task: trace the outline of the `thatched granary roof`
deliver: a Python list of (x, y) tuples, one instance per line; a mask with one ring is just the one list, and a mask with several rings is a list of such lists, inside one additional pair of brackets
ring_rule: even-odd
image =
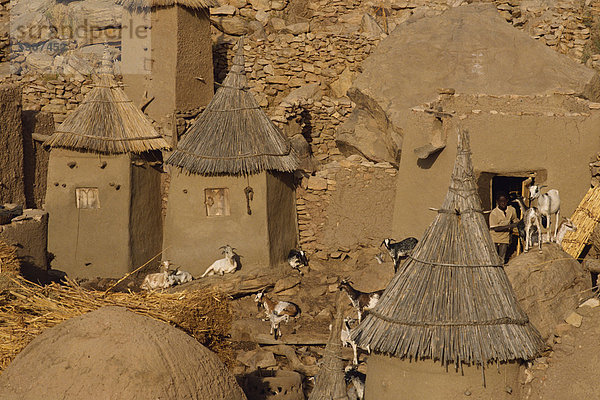
[(96, 79), (96, 85), (87, 95), (83, 101), (65, 120), (56, 131), (44, 144), (52, 148), (65, 148), (75, 150), (108, 154), (133, 153), (141, 153), (154, 150), (170, 149), (169, 145), (156, 131), (149, 120), (126, 95), (109, 71), (110, 62), (104, 57), (102, 70)]
[(178, 5), (194, 9), (203, 9), (221, 6), (217, 0), (117, 0), (116, 3), (130, 10), (141, 10), (153, 7), (167, 7), (175, 5)]
[(205, 110), (188, 130), (166, 163), (179, 167), (193, 174), (210, 175), (245, 175), (257, 173), (266, 170), (272, 170), (284, 172), (292, 172), (299, 166), (299, 160), (292, 147), (290, 142), (273, 123), (257, 103), (248, 89), (244, 66), (243, 43), (240, 39), (231, 70)]
[(448, 192), (442, 207), (412, 254), (401, 266), (374, 309), (355, 330), (352, 337), (362, 347), (370, 346), (371, 350), (400, 358), (440, 360), (443, 365), (464, 363), (485, 365), (489, 362), (534, 358), (541, 350), (544, 344), (539, 334), (519, 305), (496, 251), (483, 215), (473, 172), (468, 133), (460, 132), (457, 156)]

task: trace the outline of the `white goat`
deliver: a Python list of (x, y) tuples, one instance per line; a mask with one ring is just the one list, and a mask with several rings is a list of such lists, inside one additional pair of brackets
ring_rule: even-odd
[(350, 326), (350, 322), (354, 321), (354, 319), (346, 317), (343, 322), (341, 333), (341, 342), (344, 347), (350, 346), (353, 350), (353, 364), (356, 365), (358, 364), (358, 357), (357, 346), (355, 342), (351, 338), (351, 334), (352, 330)]
[(168, 265), (163, 262), (161, 265), (159, 273), (154, 273), (146, 275), (140, 289), (148, 290), (163, 289), (168, 288), (174, 284), (173, 278), (169, 275), (168, 270)]
[(558, 230), (558, 232), (556, 238), (556, 243), (560, 246), (562, 247), (562, 242), (566, 233), (569, 231), (575, 231), (577, 230), (577, 226), (568, 218), (566, 218), (561, 224)]
[[(538, 241), (539, 251), (542, 252), (541, 229), (540, 215), (537, 209), (533, 207), (527, 208), (524, 203), (522, 198), (518, 197), (514, 200), (518, 203), (521, 210), (521, 214), (522, 220), (524, 224), (525, 238), (524, 242), (524, 251), (527, 253), (532, 245), (532, 232), (534, 225), (537, 229), (538, 237)], [(521, 231), (520, 234), (521, 237)]]
[(560, 212), (560, 199), (558, 190), (554, 189), (549, 190), (547, 193), (543, 194), (539, 191), (546, 185), (538, 186), (534, 185), (529, 187), (530, 193), (530, 197), (532, 200), (537, 199), (537, 207), (536, 207), (540, 214), (546, 217), (548, 226), (545, 228), (549, 228), (551, 224), (550, 216), (554, 214), (556, 215), (556, 220), (554, 228), (554, 236), (550, 237), (550, 241), (556, 241), (556, 238), (558, 229)]
[(218, 274), (222, 276), (226, 273), (234, 273), (238, 267), (238, 262), (237, 264), (235, 249), (228, 245), (220, 247), (225, 255), (225, 258), (216, 261), (209, 267), (207, 269), (201, 277), (209, 276), (213, 275)]

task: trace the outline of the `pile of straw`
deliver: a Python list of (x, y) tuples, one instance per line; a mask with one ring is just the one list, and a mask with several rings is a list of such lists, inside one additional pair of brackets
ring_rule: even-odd
[(31, 283), (19, 276), (10, 278), (11, 286), (0, 291), (0, 371), (4, 369), (29, 342), (44, 331), (66, 320), (106, 306), (121, 306), (133, 312), (166, 322), (184, 331), (195, 338), (201, 343), (220, 355), (224, 362), (231, 363), (233, 357), (225, 343), (225, 338), (229, 333), (231, 322), (231, 313), (229, 299), (221, 294), (206, 292), (187, 292), (170, 294), (162, 293), (108, 293), (85, 290), (73, 281), (68, 281), (66, 285), (54, 284), (43, 287)]
[(577, 228), (577, 231), (569, 231), (566, 233), (562, 243), (562, 249), (576, 259), (581, 255), (586, 245), (590, 243), (593, 232), (600, 221), (600, 186), (594, 188), (590, 188), (570, 218)]
[(166, 163), (179, 167), (193, 174), (206, 175), (247, 175), (269, 170), (284, 172), (292, 172), (299, 166), (299, 160), (289, 141), (262, 110), (248, 89), (244, 66), (243, 44), (240, 38), (231, 70), (207, 107), (184, 136)]
[(468, 133), (460, 132), (458, 142), (458, 151), (449, 189), (442, 207), (414, 251), (400, 267), (375, 307), (351, 335), (360, 347), (401, 358), (438, 360), (445, 365), (462, 363), (484, 365), (490, 362), (499, 362), (519, 359), (528, 360), (536, 357), (544, 347), (544, 343), (517, 301), (500, 259), (497, 254), (484, 218), (473, 171)]
[[(5, 276), (13, 276), (19, 273), (20, 269), (20, 263), (16, 251), (15, 247), (4, 242), (5, 241), (0, 241), (0, 274), (5, 274)], [(2, 284), (0, 281), (0, 290), (2, 290)]]

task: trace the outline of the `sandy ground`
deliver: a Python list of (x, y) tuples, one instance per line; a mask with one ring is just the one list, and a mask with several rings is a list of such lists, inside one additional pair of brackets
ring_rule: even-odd
[(555, 333), (553, 350), (544, 356), (537, 359), (529, 370), (528, 380), (532, 380), (526, 386), (523, 397), (524, 400), (566, 400), (577, 399), (596, 400), (600, 399), (600, 307), (579, 307), (576, 312), (584, 318), (579, 328), (566, 324), (558, 325)]

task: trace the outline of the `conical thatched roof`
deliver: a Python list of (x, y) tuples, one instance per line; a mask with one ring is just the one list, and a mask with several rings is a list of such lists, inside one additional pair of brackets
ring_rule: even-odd
[(217, 0), (117, 0), (116, 3), (130, 10), (141, 10), (153, 7), (166, 7), (175, 5), (179, 5), (194, 9), (200, 9), (221, 6)]
[(167, 162), (194, 174), (209, 175), (227, 174), (231, 175), (252, 174), (267, 170), (286, 172), (292, 172), (299, 166), (299, 161), (289, 141), (262, 110), (248, 90), (244, 66), (243, 44), (240, 38), (231, 70), (205, 110), (188, 130)]
[(73, 111), (67, 117), (54, 133), (44, 144), (52, 148), (64, 148), (83, 151), (109, 154), (130, 153), (139, 153), (155, 150), (170, 149), (169, 145), (156, 131), (147, 117), (134, 104), (117, 84), (110, 72), (110, 63), (105, 55), (102, 70), (96, 80), (96, 85), (87, 95), (81, 104)]
[(374, 309), (355, 330), (353, 337), (361, 347), (370, 346), (371, 350), (401, 358), (440, 360), (444, 365), (464, 363), (485, 365), (489, 362), (534, 358), (543, 348), (543, 341), (517, 302), (513, 290), (497, 254), (484, 218), (472, 168), (468, 133), (460, 132), (457, 156), (448, 192), (442, 207), (412, 254), (401, 266)]
[(347, 393), (344, 375), (345, 375), (341, 351), (342, 347), (341, 338), (341, 332), (343, 320), (343, 313), (342, 300), (343, 293), (339, 291), (337, 301), (336, 314), (322, 361), (321, 369), (315, 378), (315, 386), (311, 392), (308, 400), (347, 400)]

